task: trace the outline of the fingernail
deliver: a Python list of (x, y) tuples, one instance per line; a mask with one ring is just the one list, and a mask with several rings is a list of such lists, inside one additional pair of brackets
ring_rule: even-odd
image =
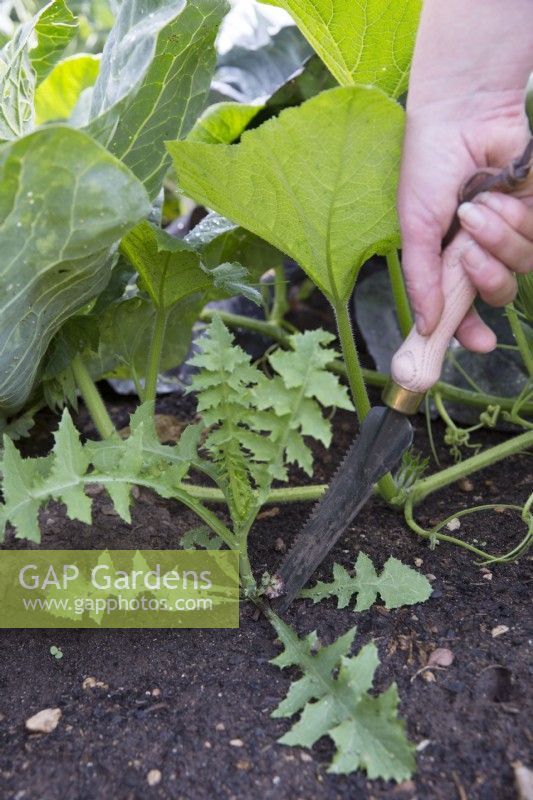
[(458, 254), (459, 260), (464, 261), (471, 265), (476, 265), (479, 260), (479, 253), (480, 249), (476, 242), (472, 239), (469, 239), (463, 246), (460, 250)]
[(497, 212), (500, 212), (502, 209), (502, 204), (501, 199), (489, 192), (483, 192), (475, 199)]
[(460, 219), (468, 228), (475, 229), (480, 228), (484, 225), (485, 217), (482, 211), (479, 207), (472, 203), (467, 202), (462, 204), (459, 208), (457, 213)]
[(424, 315), (420, 313), (415, 313), (415, 322), (417, 330), (420, 334), (424, 335), (426, 331), (426, 321)]

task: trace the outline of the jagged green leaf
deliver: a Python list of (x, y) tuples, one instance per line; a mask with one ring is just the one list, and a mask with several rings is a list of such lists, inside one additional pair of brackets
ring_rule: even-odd
[(100, 60), (99, 56), (88, 54), (77, 54), (59, 62), (45, 79), (37, 88), (35, 94), (35, 122), (39, 125), (49, 121), (67, 120), (71, 115), (82, 92), (86, 89), (94, 85), (98, 75)]
[(284, 647), (283, 652), (271, 662), (280, 667), (298, 666), (304, 675), (292, 684), (286, 697), (271, 716), (288, 717), (301, 712), (300, 718), (280, 740), (281, 744), (311, 747), (323, 736), (329, 735), (336, 745), (336, 752), (329, 771), (347, 774), (361, 768), (367, 772), (369, 778), (404, 780), (411, 775), (415, 767), (414, 750), (406, 738), (404, 722), (397, 717), (398, 696), (395, 684), (377, 697), (369, 695), (379, 661), (376, 645), (371, 643), (363, 647), (356, 656), (348, 656), (357, 630), (352, 629), (327, 647), (319, 648), (316, 633), (301, 639), (279, 617), (271, 613), (269, 617)]
[(0, 245), (2, 252), (0, 275), (0, 407), (10, 413), (21, 407), (33, 388), (44, 355), (50, 342), (62, 323), (101, 291), (109, 278), (111, 266), (109, 255), (118, 239), (150, 210), (146, 191), (127, 168), (82, 132), (58, 125), (41, 129), (19, 140), (0, 147)]
[(251, 231), (296, 260), (332, 302), (346, 302), (350, 296), (358, 270), (371, 255), (385, 252), (400, 244), (396, 211), (396, 182), (403, 131), (403, 110), (379, 90), (363, 87), (332, 89), (242, 135), (240, 145), (216, 145), (184, 141), (168, 143), (181, 188), (186, 194)]
[(260, 0), (280, 7), (289, 12), (302, 32), (341, 85), (368, 84), (377, 86), (396, 98), (406, 90), (409, 70), (421, 6), (421, 0), (365, 0), (355, 3), (351, 0)]
[[(326, 368), (335, 357), (335, 351), (327, 347), (334, 337), (320, 330), (290, 337), (292, 348), (279, 360), (274, 353), (269, 357), (271, 367), (280, 373), (268, 378), (252, 364), (250, 356), (234, 344), (233, 337), (216, 315), (204, 338), (199, 341), (200, 351), (188, 362), (200, 370), (192, 377), (191, 389), (198, 394), (198, 408), (206, 425), (211, 426), (205, 445), (220, 470), (219, 477), (234, 520), (243, 520), (254, 506), (261, 503), (273, 480), (287, 480), (287, 464), (295, 463), (312, 475), (312, 452), (302, 437), (310, 436), (328, 445), (331, 439), (331, 423), (322, 413), (322, 407), (316, 398), (316, 386), (321, 373), (328, 375)], [(331, 387), (331, 395), (324, 404), (352, 408), (345, 390), (334, 377)], [(308, 360), (308, 369), (301, 370), (302, 357)]]
[(181, 549), (198, 549), (217, 550), (221, 548), (223, 541), (206, 526), (199, 526), (188, 530), (181, 538), (180, 543)]
[(16, 530), (18, 538), (24, 538), (36, 542), (40, 542), (40, 533), (38, 521), (38, 514), (41, 503), (39, 498), (34, 496), (32, 491), (43, 483), (43, 472), (46, 468), (49, 459), (23, 459), (17, 449), (8, 436), (4, 434), (3, 441), (3, 454), (1, 464), (3, 502), (0, 506), (0, 541), (4, 540), (5, 525), (9, 520)]
[(87, 472), (90, 462), (87, 452), (80, 441), (79, 434), (74, 426), (69, 411), (65, 409), (55, 436), (55, 443), (52, 453), (50, 474), (49, 478), (55, 487), (52, 496), (66, 505), (68, 517), (90, 524), (92, 520), (91, 509), (91, 500), (85, 493), (81, 479)]
[(282, 378), (287, 389), (297, 389), (307, 398), (314, 398), (324, 406), (334, 406), (348, 410), (354, 410), (346, 387), (342, 385), (334, 374), (325, 370), (339, 354), (328, 346), (336, 339), (332, 334), (321, 329), (317, 329), (303, 333), (291, 335), (289, 340), (293, 351), (286, 351), (279, 349), (269, 356), (269, 362), (273, 368)]
[(176, 445), (164, 445), (159, 442), (153, 419), (153, 404), (141, 405), (131, 419), (130, 435), (124, 440), (117, 433), (104, 441), (89, 441), (83, 444), (66, 408), (55, 436), (55, 443), (51, 454), (46, 458), (23, 459), (9, 438), (4, 436), (4, 450), (0, 465), (3, 499), (0, 503), (0, 536), (8, 522), (15, 528), (17, 537), (40, 542), (38, 512), (52, 500), (63, 503), (70, 518), (90, 524), (92, 500), (84, 491), (88, 484), (103, 484), (117, 512), (126, 522), (130, 522), (131, 487), (137, 483), (149, 487), (164, 497), (172, 497), (191, 466), (202, 467), (197, 451), (202, 425), (193, 425), (188, 427)]
[(333, 581), (329, 583), (320, 581), (313, 587), (302, 590), (300, 597), (312, 599), (315, 603), (333, 596), (337, 596), (337, 608), (344, 608), (348, 606), (353, 595), (357, 593), (357, 601), (354, 611), (368, 610), (380, 595), (388, 609), (424, 602), (431, 596), (431, 585), (425, 576), (392, 556), (387, 560), (379, 577), (370, 558), (364, 553), (360, 551), (355, 566), (355, 574), (350, 574), (346, 568), (336, 563), (333, 567)]
[(104, 48), (99, 76), (94, 88), (90, 113), (89, 131), (127, 165), (144, 184), (152, 198), (157, 197), (169, 159), (164, 147), (165, 140), (186, 136), (204, 107), (215, 65), (214, 40), (221, 20), (228, 7), (225, 0), (126, 0), (121, 4), (115, 23)]

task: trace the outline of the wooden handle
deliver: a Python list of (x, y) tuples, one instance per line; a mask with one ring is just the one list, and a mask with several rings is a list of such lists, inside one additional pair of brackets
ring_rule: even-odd
[(476, 292), (461, 264), (460, 255), (470, 237), (464, 232), (460, 232), (444, 252), (443, 259), (442, 285), (444, 296), (444, 309), (438, 326), (430, 336), (423, 336), (413, 329), (393, 358), (391, 368), (391, 374), (394, 381), (407, 390), (417, 393), (424, 393), (439, 380), (446, 351), (452, 337), (475, 299)]
[[(460, 256), (470, 237), (461, 228), (456, 214), (444, 241), (442, 284), (444, 296), (444, 309), (438, 326), (430, 336), (421, 336), (414, 328), (392, 359), (391, 374), (394, 383), (412, 393), (422, 395), (439, 380), (446, 351), (452, 337), (475, 299), (476, 292), (462, 266)], [(533, 136), (519, 157), (515, 158), (503, 169), (480, 169), (461, 187), (460, 202), (472, 200), (479, 192), (494, 191), (510, 193), (518, 197), (531, 193), (533, 185)], [(399, 398), (399, 405), (391, 406), (405, 411), (402, 407), (412, 406), (407, 414), (412, 412), (419, 400), (412, 405), (412, 398)]]

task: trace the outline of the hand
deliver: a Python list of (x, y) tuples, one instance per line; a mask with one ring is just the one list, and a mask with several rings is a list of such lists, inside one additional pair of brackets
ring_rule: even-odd
[[(477, 168), (488, 166), (502, 167), (522, 152), (530, 136), (524, 109), (525, 84), (533, 58), (533, 8), (528, 0), (510, 0), (504, 10), (498, 0), (471, 0), (465, 5), (464, 0), (425, 0), (411, 76), (399, 193), (399, 211), (402, 234), (403, 264), (407, 287), (420, 333), (431, 334), (440, 318), (443, 301), (441, 289), (441, 243), (454, 215), (460, 186)], [(473, 204), (465, 204), (461, 210), (462, 227), (472, 237), (462, 251), (461, 259), (479, 293), (488, 303), (502, 306), (513, 299), (516, 289), (513, 271), (526, 271), (533, 266), (533, 224), (531, 220), (533, 196), (520, 200), (500, 195), (478, 197)], [(479, 319), (474, 312), (470, 312), (458, 329), (457, 336), (465, 347), (483, 353), (496, 345), (494, 334)], [(520, 13), (532, 25), (517, 26)], [(500, 211), (494, 207), (500, 200)]]

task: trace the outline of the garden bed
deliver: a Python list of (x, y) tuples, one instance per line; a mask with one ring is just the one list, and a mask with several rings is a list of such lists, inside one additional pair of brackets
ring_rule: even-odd
[[(267, 664), (279, 651), (271, 625), (243, 602), (240, 630), (4, 631), (0, 681), (0, 778), (2, 800), (73, 798), (268, 798), (300, 800), (351, 798), (507, 800), (516, 797), (512, 764), (526, 760), (531, 748), (528, 651), (532, 632), (528, 629), (531, 581), (527, 559), (483, 571), (468, 552), (442, 543), (434, 551), (408, 531), (400, 516), (375, 498), (369, 502), (320, 569), (317, 577), (328, 580), (334, 560), (350, 568), (361, 547), (380, 567), (390, 554), (432, 576), (433, 595), (427, 603), (389, 611), (378, 605), (363, 613), (335, 609), (334, 602), (297, 601), (286, 618), (301, 635), (316, 628), (325, 645), (357, 623), (356, 649), (373, 638), (381, 657), (375, 688), (380, 691), (396, 680), (410, 740), (419, 746), (417, 775), (403, 784), (368, 782), (362, 772), (345, 777), (326, 774), (332, 751), (329, 740), (324, 739), (311, 751), (276, 744), (290, 722), (269, 718), (272, 711), (286, 693), (291, 675)], [(131, 528), (116, 516), (105, 494), (95, 495), (94, 527), (67, 520), (60, 506), (54, 504), (42, 513), (42, 548), (175, 548), (180, 534), (197, 523), (185, 508), (141, 490), (134, 508)], [(435, 494), (419, 509), (423, 524), (472, 504), (473, 499), (522, 503), (531, 480), (529, 456), (521, 455), (472, 476), (471, 483)], [(306, 504), (267, 508), (252, 531), (251, 559), (257, 574), (274, 569), (281, 558), (279, 537), (288, 546), (309, 512)], [(508, 510), (465, 520), (459, 533), (482, 541), (493, 551), (509, 550), (522, 531), (518, 516)], [(328, 452), (320, 450), (315, 481), (327, 480), (353, 435), (353, 414), (336, 414), (334, 443)], [(30, 736), (23, 727), (26, 719), (44, 707), (61, 707), (62, 718), (54, 733)], [(448, 669), (415, 674), (436, 647), (450, 648), (456, 660)], [(191, 400), (170, 396), (160, 402), (161, 411), (189, 421), (195, 409)], [(26, 452), (47, 452), (54, 418), (44, 414), (32, 444), (26, 443)], [(427, 450), (423, 417), (415, 419), (416, 447)], [(127, 423), (127, 406), (109, 407), (118, 426)], [(93, 434), (84, 410), (76, 421), (83, 433)], [(499, 442), (499, 433), (478, 434), (485, 445)], [(54, 644), (64, 652), (58, 661), (48, 651)], [(9, 537), (7, 547), (33, 547)], [(105, 685), (82, 688), (88, 676)], [(495, 638), (492, 630), (502, 624), (509, 629)]]

